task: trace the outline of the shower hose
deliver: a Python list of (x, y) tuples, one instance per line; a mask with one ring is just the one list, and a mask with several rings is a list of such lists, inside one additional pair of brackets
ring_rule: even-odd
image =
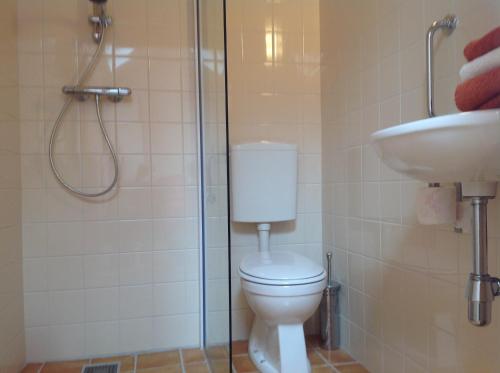
[[(95, 105), (96, 113), (99, 124), (100, 130), (110, 152), (114, 163), (114, 176), (111, 184), (101, 191), (94, 193), (89, 193), (75, 188), (66, 182), (63, 178), (54, 161), (54, 154), (55, 140), (62, 125), (62, 121), (64, 117), (74, 100), (74, 95), (68, 96), (55, 122), (51, 132), (49, 144), (49, 159), (51, 168), (58, 182), (66, 189), (72, 193), (82, 197), (98, 197), (110, 192), (117, 183), (119, 174), (119, 168), (117, 156), (103, 122), (101, 111), (101, 96), (96, 94), (95, 97)], [(77, 81), (76, 86), (81, 87), (95, 67), (103, 48), (106, 31), (106, 27), (102, 27), (102, 33), (95, 51), (89, 63)]]

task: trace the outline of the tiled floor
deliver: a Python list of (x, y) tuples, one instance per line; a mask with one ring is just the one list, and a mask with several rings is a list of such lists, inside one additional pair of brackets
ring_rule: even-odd
[(197, 349), (184, 349), (179, 350), (164, 352), (135, 355), (118, 356), (114, 357), (88, 360), (38, 364), (29, 364), (21, 373), (81, 373), (83, 365), (91, 363), (96, 364), (111, 362), (121, 362), (121, 373), (210, 373), (204, 351)]
[[(342, 350), (328, 351), (321, 349), (319, 346), (317, 337), (309, 337), (307, 340), (308, 354), (312, 367), (312, 373), (370, 373), (367, 369), (357, 362), (350, 356)], [(247, 341), (240, 341), (238, 342), (233, 342), (233, 371), (236, 373), (259, 373), (248, 356), (248, 345)]]
[[(227, 372), (227, 348), (217, 347), (205, 351), (197, 349), (185, 349), (165, 352), (120, 356), (97, 359), (63, 362), (32, 364), (27, 365), (21, 373), (81, 373), (83, 365), (91, 363), (121, 362), (121, 373), (210, 373), (210, 369), (207, 363), (207, 353), (212, 361), (212, 373)], [(367, 369), (357, 362), (346, 353), (341, 350), (327, 351), (320, 348), (315, 337), (310, 337), (307, 342), (309, 358), (312, 366), (312, 373), (369, 373)], [(248, 356), (248, 341), (233, 342), (233, 373), (254, 373), (258, 372)]]

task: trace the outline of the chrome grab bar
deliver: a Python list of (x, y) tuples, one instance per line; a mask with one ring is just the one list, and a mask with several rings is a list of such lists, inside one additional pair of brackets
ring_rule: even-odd
[(433, 41), (434, 35), (437, 30), (442, 28), (447, 29), (450, 33), (457, 27), (458, 23), (458, 17), (452, 14), (448, 14), (442, 20), (434, 21), (427, 31), (426, 46), (426, 61), (427, 83), (427, 101), (428, 117), (435, 117), (434, 104), (434, 66), (433, 45)]
[(131, 95), (131, 89), (126, 87), (107, 87), (91, 86), (87, 87), (73, 86), (64, 86), (62, 89), (63, 93), (69, 95), (75, 95), (78, 99), (83, 101), (89, 96), (93, 95), (104, 96), (115, 102), (121, 101), (125, 97)]

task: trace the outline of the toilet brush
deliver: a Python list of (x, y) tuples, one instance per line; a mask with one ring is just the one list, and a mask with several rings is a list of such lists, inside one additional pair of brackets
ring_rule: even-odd
[(333, 256), (331, 252), (327, 252), (327, 270), (328, 280), (327, 285), (323, 293), (323, 297), (320, 306), (320, 318), (321, 340), (321, 348), (328, 350), (334, 350), (339, 348), (340, 340), (340, 316), (338, 310), (338, 295), (341, 285), (333, 280), (333, 275), (332, 260)]

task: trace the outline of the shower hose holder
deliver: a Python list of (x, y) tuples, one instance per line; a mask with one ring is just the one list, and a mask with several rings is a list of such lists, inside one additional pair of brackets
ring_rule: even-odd
[(112, 18), (108, 15), (106, 13), (104, 2), (101, 4), (94, 4), (94, 14), (88, 17), (88, 19), (93, 28), (92, 38), (96, 43), (100, 43), (103, 33), (103, 29), (107, 28), (112, 25)]

